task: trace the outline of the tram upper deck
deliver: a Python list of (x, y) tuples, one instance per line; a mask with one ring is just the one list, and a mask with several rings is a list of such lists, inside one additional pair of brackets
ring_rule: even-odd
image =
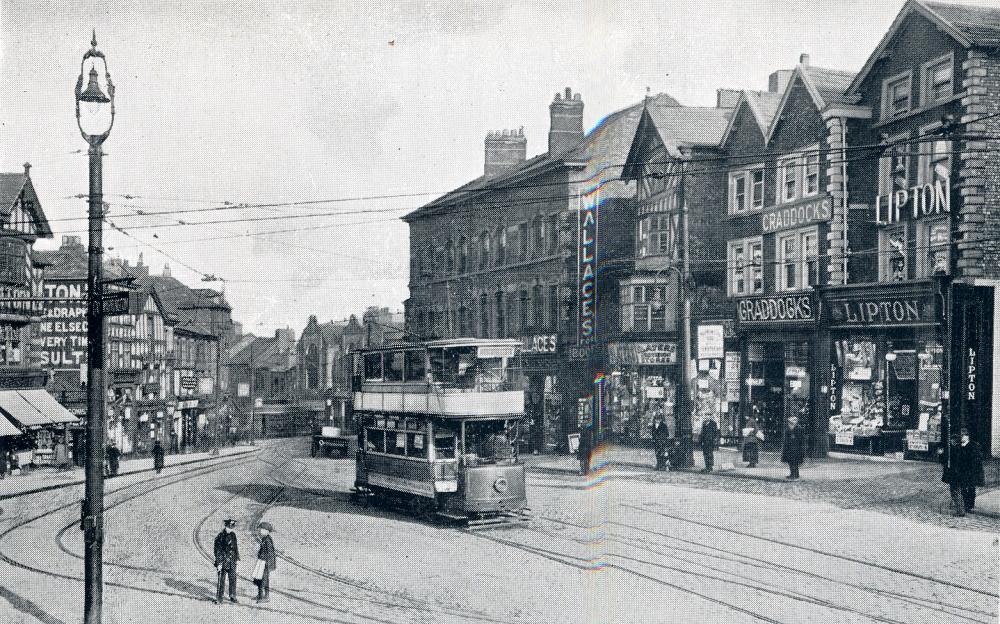
[(360, 352), (356, 368), (357, 377), (354, 410), (381, 412), (416, 413), (444, 417), (473, 418), (509, 418), (522, 416), (524, 408), (524, 393), (511, 378), (511, 372), (520, 344), (517, 340), (495, 340), (470, 338), (390, 345)]

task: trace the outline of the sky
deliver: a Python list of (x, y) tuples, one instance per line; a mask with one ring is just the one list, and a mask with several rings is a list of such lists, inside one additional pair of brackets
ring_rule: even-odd
[[(140, 255), (155, 274), (165, 267), (189, 285), (222, 288), (244, 330), (263, 336), (287, 325), (299, 333), (312, 313), (322, 321), (341, 320), (374, 304), (400, 311), (407, 296), (408, 230), (399, 216), (482, 174), (484, 136), (492, 130), (525, 127), (529, 157), (547, 150), (548, 103), (567, 86), (582, 94), (586, 129), (607, 114), (640, 101), (647, 91), (667, 92), (685, 105), (714, 105), (718, 87), (765, 89), (770, 72), (795, 66), (801, 53), (809, 53), (812, 65), (858, 71), (889, 26), (905, 0), (661, 0), (573, 0), (516, 2), (182, 1), (89, 1), (0, 0), (0, 171), (19, 171), (30, 160), (32, 180), (55, 235), (35, 247), (57, 248), (63, 235), (86, 236), (86, 202), (72, 196), (87, 192), (87, 149), (76, 127), (73, 90), (94, 28), (116, 87), (116, 123), (105, 145), (104, 188), (112, 222), (129, 233), (105, 229), (106, 252), (136, 263)], [(233, 209), (235, 204), (294, 204), (299, 205)], [(134, 216), (137, 211), (172, 213), (158, 216)], [(203, 283), (205, 274), (224, 280)]]

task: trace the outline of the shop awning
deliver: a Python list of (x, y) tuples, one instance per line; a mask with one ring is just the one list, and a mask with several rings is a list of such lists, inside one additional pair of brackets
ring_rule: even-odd
[(4, 416), (0, 414), (0, 437), (9, 436), (17, 436), (21, 434), (21, 431), (9, 420)]
[(38, 389), (31, 390), (16, 390), (21, 396), (53, 422), (57, 424), (76, 423), (79, 419), (63, 406), (50, 394), (46, 390)]
[(0, 391), (0, 412), (26, 427), (56, 424), (74, 423), (78, 422), (78, 418), (58, 403), (46, 390), (36, 389), (34, 390), (12, 390)]

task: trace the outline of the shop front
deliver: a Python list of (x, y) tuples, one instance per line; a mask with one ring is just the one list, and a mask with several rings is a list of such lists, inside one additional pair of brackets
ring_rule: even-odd
[[(763, 444), (766, 449), (780, 449), (784, 425), (788, 418), (796, 416), (807, 431), (814, 432), (818, 425), (815, 421), (815, 377), (814, 363), (817, 355), (818, 307), (815, 295), (812, 291), (743, 298), (737, 301), (736, 310), (737, 331), (741, 345), (742, 361), (738, 370), (742, 385), (740, 400), (740, 431), (752, 415), (764, 436)], [(819, 445), (811, 444), (808, 452), (812, 454), (820, 451)]]
[(554, 452), (565, 444), (565, 428), (562, 413), (562, 390), (559, 385), (560, 378), (559, 371), (563, 362), (560, 352), (559, 334), (540, 334), (522, 337), (521, 360), (522, 385), (525, 391), (525, 421), (518, 435), (519, 451), (533, 453)]
[(623, 341), (609, 344), (609, 372), (604, 383), (604, 432), (610, 434), (613, 440), (629, 444), (638, 444), (650, 439), (652, 422), (656, 416), (663, 416), (671, 435), (676, 435), (677, 427), (675, 410), (678, 370), (678, 347), (675, 341), (645, 341), (627, 342)]
[(824, 314), (830, 342), (828, 412), (827, 433), (831, 450), (877, 455), (893, 454), (912, 459), (935, 459), (943, 440), (947, 440), (948, 369), (946, 311), (948, 292), (946, 280), (935, 278), (892, 283), (862, 284), (825, 288), (823, 295)]

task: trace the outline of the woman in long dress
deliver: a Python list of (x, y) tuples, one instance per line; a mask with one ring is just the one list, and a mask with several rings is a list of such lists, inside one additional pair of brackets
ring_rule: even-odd
[(756, 467), (758, 463), (761, 439), (761, 433), (755, 416), (751, 414), (743, 430), (742, 455), (743, 461), (747, 463), (747, 467), (752, 468)]

